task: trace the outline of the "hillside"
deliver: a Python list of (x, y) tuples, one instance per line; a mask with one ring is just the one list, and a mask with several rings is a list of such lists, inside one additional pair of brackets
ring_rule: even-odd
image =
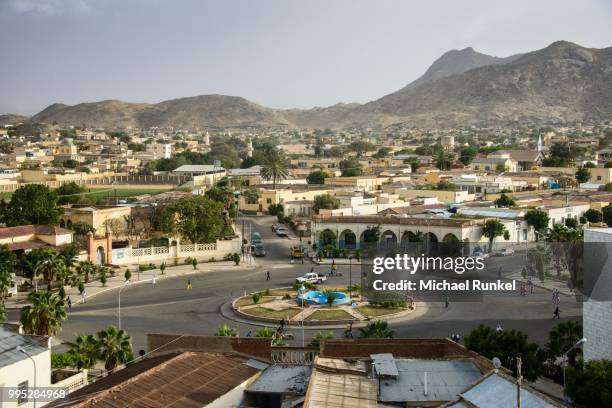
[(339, 104), (325, 108), (277, 110), (264, 107), (239, 97), (216, 95), (207, 95), (176, 99), (155, 104), (139, 104), (116, 101), (85, 103), (72, 106), (54, 104), (29, 119), (30, 123), (54, 123), (106, 127), (136, 127), (169, 126), (186, 128), (223, 127), (310, 127), (315, 128), (377, 125), (403, 122), (419, 126), (447, 126), (477, 124), (498, 124), (513, 121), (540, 123), (575, 121), (598, 122), (612, 118), (612, 48), (598, 49), (585, 48), (569, 42), (556, 42), (541, 50), (505, 58), (498, 58), (479, 53), (470, 48), (450, 51), (435, 61), (423, 76), (398, 91), (366, 104)]

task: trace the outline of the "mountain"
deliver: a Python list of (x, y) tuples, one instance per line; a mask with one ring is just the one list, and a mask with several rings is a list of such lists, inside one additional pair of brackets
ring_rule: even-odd
[(216, 95), (207, 95), (176, 99), (155, 104), (141, 104), (112, 101), (85, 103), (72, 106), (54, 104), (27, 120), (31, 123), (41, 122), (104, 127), (137, 127), (170, 126), (186, 128), (199, 127), (306, 127), (315, 128), (384, 125), (395, 123), (429, 127), (480, 124), (500, 124), (516, 121), (535, 123), (578, 121), (598, 122), (612, 118), (612, 48), (598, 49), (586, 48), (569, 42), (559, 41), (543, 49), (524, 54), (498, 58), (479, 53), (470, 48), (449, 51), (435, 61), (422, 77), (395, 92), (365, 104), (339, 104), (324, 108), (278, 110), (264, 107), (239, 97)]
[(11, 125), (16, 124), (22, 122), (27, 119), (27, 117), (22, 115), (14, 114), (1, 114), (0, 117), (0, 126), (7, 125)]
[(492, 56), (477, 52), (471, 47), (460, 50), (452, 50), (445, 53), (433, 63), (423, 75), (400, 90), (400, 92), (416, 88), (425, 83), (457, 74), (461, 74), (472, 69), (490, 65), (504, 64), (518, 59), (523, 54), (517, 54), (504, 58)]

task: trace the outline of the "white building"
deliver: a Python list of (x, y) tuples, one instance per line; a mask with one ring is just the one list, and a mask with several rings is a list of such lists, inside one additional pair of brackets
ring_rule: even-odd
[[(49, 348), (42, 346), (34, 340), (30, 338), (8, 330), (0, 326), (0, 387), (9, 387), (22, 390), (27, 390), (35, 387), (51, 387), (51, 352)], [(35, 406), (35, 402), (33, 400), (21, 399), (17, 401), (0, 401), (0, 406), (3, 408), (15, 407), (26, 408)], [(38, 402), (36, 406), (42, 406), (44, 403)]]
[(147, 152), (153, 155), (155, 159), (162, 159), (160, 158), (168, 159), (171, 157), (172, 151), (172, 145), (170, 144), (156, 143), (152, 143), (147, 145)]
[(546, 206), (541, 208), (548, 213), (549, 219), (549, 227), (552, 228), (556, 224), (564, 224), (567, 219), (572, 219), (579, 220), (583, 215), (591, 207), (587, 204), (582, 205), (553, 206)]
[[(583, 306), (583, 334), (587, 341), (583, 347), (585, 360), (607, 359), (612, 360), (612, 301), (610, 297), (612, 290), (612, 228), (603, 228), (599, 229), (586, 229), (584, 236), (584, 257), (586, 261), (597, 249), (590, 243), (599, 242), (605, 243), (605, 248), (599, 248), (607, 251), (607, 258), (601, 268), (601, 273), (593, 286), (594, 290), (587, 293), (587, 299)], [(585, 274), (594, 273), (592, 269), (585, 267)], [(585, 275), (585, 281), (589, 278)]]

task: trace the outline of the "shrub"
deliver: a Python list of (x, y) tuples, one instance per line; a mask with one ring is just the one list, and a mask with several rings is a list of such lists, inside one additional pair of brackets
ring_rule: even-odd
[(240, 263), (240, 259), (241, 259), (239, 254), (237, 253), (235, 253), (231, 255), (231, 261), (232, 259), (237, 267)]
[(275, 330), (269, 327), (262, 327), (256, 331), (254, 336), (256, 337), (263, 338), (270, 338), (274, 337), (275, 333)]
[(126, 268), (126, 270), (124, 274), (124, 277), (126, 281), (129, 281), (131, 278), (132, 274), (130, 270), (128, 269), (130, 268)]
[(259, 292), (257, 293), (252, 294), (252, 299), (254, 304), (258, 304), (261, 300), (263, 296), (263, 294)]
[(166, 266), (165, 262), (162, 262), (159, 268), (161, 272), (162, 276), (165, 272)]

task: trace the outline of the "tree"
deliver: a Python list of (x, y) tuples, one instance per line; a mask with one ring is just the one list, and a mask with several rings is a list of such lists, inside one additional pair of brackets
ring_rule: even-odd
[(361, 156), (366, 153), (366, 152), (375, 150), (375, 146), (372, 144), (368, 142), (362, 141), (356, 141), (349, 144), (348, 149), (357, 153), (358, 156)]
[(283, 215), (284, 213), (284, 207), (282, 204), (278, 203), (279, 204), (270, 204), (268, 207), (268, 211), (269, 215), (275, 215), (273, 216)]
[(340, 161), (339, 166), (342, 172), (342, 177), (353, 177), (362, 175), (362, 168), (360, 163), (358, 159), (354, 157), (351, 157), (344, 160)]
[[(126, 268), (126, 270), (124, 274), (125, 281), (127, 282), (131, 279), (132, 273), (129, 268)], [(164, 263), (163, 265), (165, 265)], [(162, 273), (163, 275), (163, 272)]]
[(489, 252), (492, 252), (493, 243), (496, 237), (502, 236), (506, 230), (505, 226), (499, 221), (495, 219), (488, 219), (482, 227), (483, 235), (489, 239)]
[(595, 168), (597, 167), (595, 163), (591, 162), (586, 162), (588, 163), (585, 163), (583, 167), (586, 168)]
[(331, 230), (327, 229), (326, 229), (319, 234), (319, 240), (322, 246), (330, 245), (335, 245), (337, 237), (336, 233)]
[(95, 264), (88, 260), (84, 261), (80, 261), (77, 266), (76, 268), (78, 276), (83, 278), (85, 283), (88, 283), (91, 275), (95, 274), (97, 268)]
[(18, 188), (11, 197), (9, 202), (2, 217), (7, 226), (14, 226), (31, 224), (38, 225), (55, 225), (59, 223), (60, 216), (63, 212), (62, 208), (57, 206), (58, 197), (56, 192), (41, 184), (28, 184)]
[(436, 167), (437, 167), (441, 170), (450, 170), (452, 167), (454, 160), (454, 155), (450, 153), (448, 153), (442, 150), (439, 151), (436, 161)]
[(612, 192), (612, 183), (607, 183), (604, 185), (599, 186), (598, 190), (602, 191), (611, 192)]
[(363, 239), (365, 243), (375, 243), (379, 241), (382, 230), (380, 225), (376, 225), (378, 226), (370, 226), (364, 231), (363, 235)]
[(477, 150), (471, 147), (464, 147), (460, 152), (459, 159), (458, 159), (462, 164), (466, 165), (466, 166), (470, 164), (476, 155), (477, 154)]
[(70, 182), (61, 185), (57, 190), (58, 196), (58, 203), (61, 205), (72, 203), (78, 203), (81, 197), (81, 194), (85, 192), (85, 187), (81, 186), (74, 182)]
[(549, 359), (553, 360), (564, 355), (568, 350), (572, 349), (568, 354), (568, 364), (575, 367), (577, 363), (577, 357), (581, 352), (580, 348), (574, 346), (583, 336), (583, 329), (581, 323), (576, 321), (568, 321), (559, 324), (551, 331), (549, 333), (549, 340), (545, 348), (546, 354)]
[(95, 228), (91, 225), (87, 223), (83, 222), (76, 222), (74, 223), (73, 223), (71, 228), (77, 236), (78, 235), (86, 235), (90, 232), (95, 235)]
[(96, 337), (90, 334), (84, 334), (82, 335), (78, 335), (73, 342), (68, 342), (66, 343), (70, 348), (67, 353), (71, 358), (72, 366), (80, 370), (92, 368), (98, 359), (98, 343)]
[(324, 332), (318, 331), (312, 338), (308, 345), (310, 347), (315, 347), (319, 348), (321, 340), (326, 340), (333, 339), (334, 335), (332, 331), (330, 330), (331, 331)]
[(612, 161), (609, 161), (605, 163), (604, 168), (612, 168)]
[(256, 331), (254, 337), (261, 338), (270, 338), (274, 337), (275, 333), (275, 329), (268, 327), (262, 327)]
[(48, 291), (30, 292), (27, 298), (30, 304), (21, 309), (21, 314), (20, 321), (26, 333), (31, 334), (45, 336), (55, 335), (61, 327), (62, 321), (66, 319), (66, 312), (64, 300), (59, 296)]
[(49, 292), (51, 290), (53, 281), (58, 278), (61, 282), (65, 278), (66, 266), (64, 259), (58, 252), (50, 249), (43, 249), (41, 252), (41, 256), (34, 268), (35, 275), (42, 274), (47, 283)]
[(543, 371), (542, 357), (542, 353), (537, 344), (528, 341), (528, 336), (523, 332), (512, 330), (499, 332), (488, 326), (481, 325), (471, 331), (469, 335), (465, 337), (464, 343), (467, 348), (476, 352), (490, 359), (495, 357), (499, 358), (503, 366), (513, 371), (513, 375), (517, 375), (516, 355), (522, 354), (522, 373), (527, 380), (531, 381), (535, 381)]
[(124, 330), (118, 329), (114, 326), (109, 326), (109, 327), (97, 333), (97, 353), (99, 360), (103, 361), (107, 371), (112, 372), (119, 364), (126, 364), (132, 360), (133, 358), (131, 338)]
[(322, 170), (318, 170), (311, 172), (307, 177), (307, 183), (310, 184), (324, 184), (324, 180), (328, 177), (328, 173)]
[(226, 225), (226, 218), (224, 215), (224, 209), (222, 204), (201, 196), (194, 196), (181, 199), (167, 206), (161, 213), (156, 222), (157, 229), (169, 234), (180, 234), (184, 239), (188, 239), (192, 243), (213, 243), (219, 238)]
[(604, 222), (610, 227), (612, 227), (612, 204), (602, 208), (602, 217)]
[(216, 336), (223, 337), (236, 337), (237, 335), (237, 331), (233, 328), (226, 324), (224, 324), (224, 325), (218, 328), (214, 335)]
[(314, 198), (314, 202), (312, 207), (313, 213), (314, 211), (317, 215), (321, 209), (339, 209), (340, 203), (338, 199), (328, 193), (326, 194), (317, 196)]
[(588, 221), (592, 223), (598, 223), (602, 222), (603, 218), (603, 215), (601, 211), (594, 209), (588, 209), (584, 214), (584, 216), (587, 220)]
[(578, 226), (578, 220), (575, 218), (568, 218), (566, 219), (565, 220), (565, 226), (567, 226), (569, 228), (576, 229)]
[[(525, 215), (525, 219), (528, 225), (532, 226), (536, 232), (540, 232), (541, 233), (547, 229), (550, 220), (548, 215), (545, 211), (538, 209), (533, 209), (528, 211)], [(539, 239), (536, 233), (536, 241)]]
[(391, 151), (391, 149), (387, 147), (381, 147), (372, 157), (379, 159), (381, 159), (386, 157), (390, 155)]
[(164, 275), (166, 268), (166, 264), (167, 263), (163, 262), (161, 263), (159, 268), (162, 275)]
[(591, 174), (588, 168), (582, 167), (577, 170), (575, 174), (575, 177), (578, 183), (586, 183), (590, 178)]
[(394, 333), (391, 329), (386, 321), (378, 320), (373, 322), (368, 323), (365, 327), (359, 328), (361, 338), (393, 338)]
[(515, 201), (504, 193), (502, 193), (498, 199), (495, 202), (496, 207), (502, 208), (505, 207), (511, 207), (516, 206), (516, 205)]
[(581, 367), (571, 368), (566, 371), (566, 393), (574, 402), (577, 406), (584, 407), (608, 407), (612, 406), (612, 370), (612, 361), (606, 360), (593, 360), (586, 363)]
[(283, 152), (276, 148), (270, 148), (266, 153), (266, 155), (262, 164), (261, 175), (264, 179), (273, 181), (273, 189), (275, 189), (277, 181), (286, 179), (289, 175), (289, 171), (287, 167), (287, 160)]

